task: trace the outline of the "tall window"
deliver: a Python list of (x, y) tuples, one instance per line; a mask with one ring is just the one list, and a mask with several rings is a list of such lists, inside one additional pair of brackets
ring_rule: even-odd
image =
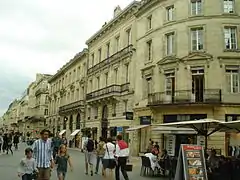
[(110, 55), (110, 43), (111, 42), (107, 43), (106, 48), (106, 57), (107, 59)]
[(240, 67), (235, 67), (237, 68), (232, 68), (226, 69), (226, 73), (227, 81), (228, 92), (233, 93), (239, 93), (240, 91), (240, 84), (239, 86), (240, 79), (239, 74), (239, 70), (238, 68)]
[(102, 48), (98, 49), (98, 58), (99, 62), (101, 62), (102, 54), (102, 49), (100, 49)]
[(191, 0), (191, 15), (201, 15), (202, 13), (202, 0)]
[(223, 0), (224, 6), (224, 13), (234, 13), (234, 0)]
[(118, 82), (118, 69), (115, 69), (114, 71), (114, 75), (115, 81), (114, 79), (116, 85)]
[(100, 89), (100, 77), (97, 77), (97, 89)]
[(225, 27), (224, 30), (225, 45), (225, 49), (234, 50), (236, 50), (238, 48), (237, 45), (237, 27)]
[(131, 43), (131, 29), (129, 29), (126, 31), (127, 41), (127, 45), (128, 47)]
[(170, 33), (166, 35), (166, 55), (170, 55), (174, 54), (174, 33)]
[(196, 51), (203, 50), (203, 28), (201, 27), (197, 28), (195, 28), (191, 29), (191, 49), (192, 51)]
[(116, 115), (116, 103), (113, 103), (112, 106), (112, 116), (115, 117)]
[(147, 17), (147, 27), (148, 31), (150, 29), (152, 29), (152, 15), (151, 15)]
[(129, 64), (126, 64), (125, 67), (125, 83), (128, 83), (129, 81)]
[(115, 39), (116, 45), (116, 52), (120, 51), (119, 50), (120, 38), (120, 36), (117, 36)]
[(149, 96), (147, 95), (152, 93), (152, 78), (148, 78), (146, 79), (147, 85), (147, 92), (146, 96)]
[(91, 62), (93, 67), (94, 65), (94, 57), (95, 59), (94, 55), (95, 57), (94, 52), (91, 56)]
[(166, 73), (165, 76), (166, 77), (165, 86), (166, 95), (172, 95), (174, 93), (175, 87), (175, 76), (174, 72), (170, 73)]
[(108, 85), (108, 73), (105, 73), (105, 84), (107, 88)]
[(171, 6), (166, 8), (166, 12), (167, 14), (166, 13), (167, 17), (167, 21), (173, 21), (174, 19), (174, 6)]
[(152, 40), (151, 40), (147, 42), (147, 57), (148, 61), (151, 61), (152, 59)]

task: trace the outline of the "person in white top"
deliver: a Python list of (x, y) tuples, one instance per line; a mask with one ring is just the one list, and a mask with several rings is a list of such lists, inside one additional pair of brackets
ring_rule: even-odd
[(159, 165), (157, 156), (155, 155), (155, 151), (150, 152), (152, 153), (146, 153), (145, 156), (149, 158), (151, 165), (151, 167), (153, 171), (157, 168), (160, 169), (160, 165)]
[(129, 156), (129, 151), (128, 144), (123, 140), (122, 139), (122, 135), (118, 135), (116, 139), (117, 140), (116, 149), (116, 153), (115, 155), (117, 159), (117, 163), (115, 171), (115, 174), (116, 180), (120, 180), (120, 176), (119, 171), (121, 169), (122, 174), (125, 180), (129, 180), (129, 178), (126, 170), (127, 160)]
[[(115, 150), (115, 146), (112, 142), (112, 138), (108, 138), (107, 141), (107, 143), (102, 147), (106, 150), (105, 151), (102, 162), (103, 164), (103, 176), (108, 179), (112, 180), (113, 178), (113, 169), (114, 169), (116, 165), (116, 161), (114, 155)], [(106, 169), (109, 169), (109, 176), (106, 176)]]

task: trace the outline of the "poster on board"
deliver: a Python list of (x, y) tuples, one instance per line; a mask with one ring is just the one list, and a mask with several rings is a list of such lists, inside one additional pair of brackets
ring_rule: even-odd
[[(179, 156), (180, 156), (178, 160), (175, 178), (175, 180), (208, 180), (207, 176), (206, 165), (205, 160), (203, 147), (198, 145), (181, 145)], [(183, 174), (180, 173), (182, 172)], [(183, 168), (183, 172), (182, 170)]]

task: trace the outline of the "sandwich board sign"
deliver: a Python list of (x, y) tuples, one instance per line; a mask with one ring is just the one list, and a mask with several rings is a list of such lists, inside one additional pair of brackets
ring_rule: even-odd
[(207, 176), (206, 165), (205, 160), (203, 147), (198, 145), (181, 145), (181, 147), (179, 151), (179, 155), (177, 164), (175, 177), (174, 180), (208, 180)]

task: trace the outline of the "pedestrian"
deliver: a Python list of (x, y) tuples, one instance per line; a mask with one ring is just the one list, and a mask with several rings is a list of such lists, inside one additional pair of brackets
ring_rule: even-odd
[(6, 147), (7, 153), (6, 154), (10, 153), (8, 152), (10, 151), (13, 156), (12, 145), (13, 143), (12, 138), (12, 137), (9, 133), (7, 136), (7, 149)]
[[(112, 142), (112, 138), (107, 138), (107, 142), (104, 146), (105, 151), (104, 156), (102, 161), (103, 163), (103, 177), (107, 179), (112, 180), (113, 178), (113, 169), (114, 169), (116, 165), (116, 161), (114, 155), (115, 150), (115, 146)], [(108, 169), (109, 171), (108, 176), (106, 172), (106, 171)]]
[(37, 140), (33, 143), (33, 156), (36, 160), (36, 162), (38, 170), (38, 180), (50, 180), (51, 172), (51, 168), (55, 167), (54, 166), (54, 162), (52, 154), (51, 141), (48, 139), (49, 135), (50, 132), (47, 130), (45, 129), (40, 132), (40, 136), (41, 138)]
[(25, 151), (25, 157), (21, 159), (20, 164), (18, 170), (18, 177), (21, 177), (22, 179), (23, 180), (31, 180), (35, 178), (34, 176), (38, 171), (36, 164), (36, 162), (34, 158), (32, 157), (33, 151), (31, 148), (26, 148)]
[[(98, 173), (99, 168), (100, 160), (102, 164), (102, 160), (105, 152), (104, 146), (105, 144), (103, 137), (100, 137), (99, 140), (99, 144), (98, 142), (96, 151), (97, 155), (97, 161), (96, 165), (95, 174), (99, 174)], [(103, 168), (102, 170), (102, 176), (103, 174)]]
[(19, 135), (16, 133), (14, 136), (13, 141), (15, 149), (16, 150), (18, 150), (19, 139)]
[(0, 135), (0, 153), (2, 153), (3, 147), (3, 137), (4, 136)]
[(63, 144), (63, 140), (61, 138), (59, 134), (58, 134), (54, 137), (53, 137), (52, 141), (53, 155), (54, 160), (55, 158), (58, 153), (59, 147)]
[(91, 133), (90, 135), (89, 133), (88, 138), (84, 143), (85, 159), (85, 164), (86, 170), (85, 174), (88, 175), (88, 164), (90, 167), (90, 172), (92, 177), (93, 175), (93, 171), (94, 155), (94, 142), (91, 137)]
[(5, 133), (3, 137), (3, 152), (4, 154), (7, 149), (8, 143), (8, 137), (6, 133)]
[(117, 163), (115, 171), (115, 174), (116, 180), (120, 180), (120, 175), (119, 170), (121, 169), (122, 174), (125, 180), (129, 180), (129, 178), (126, 169), (127, 162), (129, 155), (129, 151), (128, 144), (122, 139), (122, 135), (118, 135), (116, 139), (117, 140), (116, 145), (116, 151), (115, 155), (117, 159)]
[(59, 148), (59, 152), (57, 156), (56, 157), (57, 171), (57, 175), (59, 180), (66, 180), (64, 179), (66, 178), (68, 163), (72, 172), (73, 170), (73, 168), (72, 163), (70, 157), (71, 156), (67, 153), (67, 149), (66, 145), (64, 145), (62, 144)]

